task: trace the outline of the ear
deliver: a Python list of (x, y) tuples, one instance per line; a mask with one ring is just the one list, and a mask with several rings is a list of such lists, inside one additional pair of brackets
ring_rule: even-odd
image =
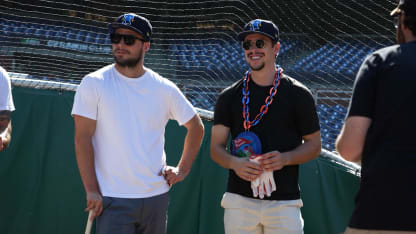
[(276, 58), (280, 50), (280, 42), (277, 42), (274, 47), (274, 51), (273, 52), (275, 56)]
[(143, 46), (144, 45), (144, 47), (143, 47), (145, 52), (147, 52), (150, 48), (150, 42), (144, 42)]

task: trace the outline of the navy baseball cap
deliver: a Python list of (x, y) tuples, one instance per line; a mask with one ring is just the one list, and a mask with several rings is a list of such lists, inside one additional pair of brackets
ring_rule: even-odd
[(262, 34), (269, 37), (274, 41), (279, 41), (279, 30), (277, 26), (272, 22), (267, 20), (257, 19), (251, 21), (244, 26), (243, 32), (239, 33), (238, 35), (238, 39), (239, 41), (243, 41), (247, 35), (254, 33), (257, 33)]
[(392, 16), (396, 16), (402, 13), (403, 12), (405, 12), (406, 16), (416, 16), (416, 0), (400, 0), (397, 7), (393, 10), (391, 11), (390, 15)]
[(116, 20), (112, 23), (108, 24), (108, 29), (110, 34), (114, 33), (117, 28), (124, 28), (132, 30), (142, 35), (145, 41), (150, 41), (151, 36), (152, 32), (152, 27), (149, 21), (145, 18), (136, 14), (132, 13), (128, 13), (122, 15), (115, 19)]

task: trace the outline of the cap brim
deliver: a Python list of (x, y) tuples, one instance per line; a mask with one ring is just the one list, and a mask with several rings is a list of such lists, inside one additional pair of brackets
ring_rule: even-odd
[(242, 32), (238, 34), (238, 39), (239, 41), (243, 41), (247, 35), (254, 33), (252, 32)]
[(398, 7), (400, 6), (397, 7), (391, 11), (390, 16), (396, 16), (401, 13), (401, 9)]
[(131, 26), (118, 23), (110, 23), (108, 26), (109, 32), (110, 34), (115, 32), (114, 31), (118, 28), (123, 28), (131, 30), (136, 32), (143, 36), (144, 39), (146, 39), (146, 35), (145, 37), (144, 33), (137, 29)]
[(272, 40), (274, 40), (273, 37), (270, 37), (272, 36), (266, 33), (254, 31), (245, 31), (238, 34), (238, 40), (240, 41), (244, 41), (245, 37), (250, 34), (260, 34), (264, 35), (268, 37)]

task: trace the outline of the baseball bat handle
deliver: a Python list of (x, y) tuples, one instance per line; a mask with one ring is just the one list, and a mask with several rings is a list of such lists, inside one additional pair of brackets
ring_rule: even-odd
[(90, 210), (89, 213), (87, 222), (85, 232), (85, 234), (90, 234), (91, 232), (91, 231), (93, 220), (91, 220), (92, 214), (93, 214), (93, 210)]

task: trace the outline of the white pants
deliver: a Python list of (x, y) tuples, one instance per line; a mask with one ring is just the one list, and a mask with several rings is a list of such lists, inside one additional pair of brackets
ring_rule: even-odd
[(224, 218), (225, 234), (273, 234), (277, 233), (288, 234), (302, 234), (304, 225), (300, 209), (303, 205), (302, 200), (273, 201), (248, 198), (237, 194), (226, 192), (223, 196), (221, 203), (221, 206), (225, 209), (224, 214)]

